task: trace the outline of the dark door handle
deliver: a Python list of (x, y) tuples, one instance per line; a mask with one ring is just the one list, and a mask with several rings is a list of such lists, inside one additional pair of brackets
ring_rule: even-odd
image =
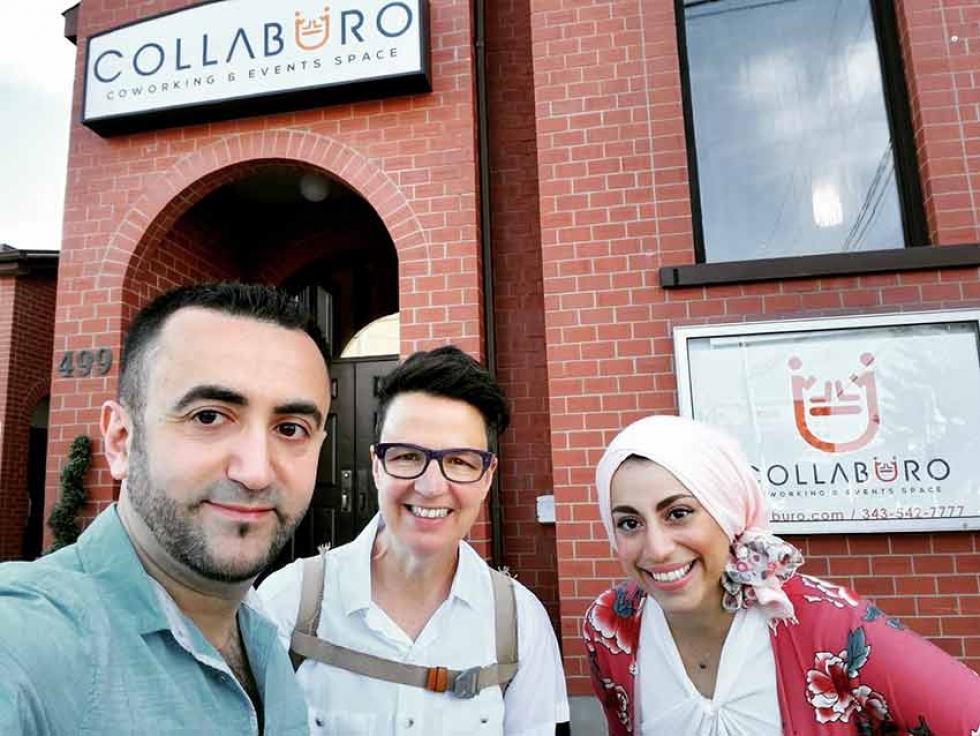
[(357, 483), (358, 513), (363, 516), (366, 513), (368, 504), (368, 495), (371, 485), (369, 482), (368, 469), (362, 468), (357, 470)]
[(340, 510), (343, 512), (350, 512), (352, 509), (353, 483), (353, 471), (350, 469), (341, 469), (340, 477), (341, 497)]

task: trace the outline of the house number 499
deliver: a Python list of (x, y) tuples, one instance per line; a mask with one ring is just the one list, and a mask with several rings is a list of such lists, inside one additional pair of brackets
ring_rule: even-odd
[(113, 358), (111, 349), (101, 348), (96, 350), (66, 351), (58, 366), (58, 371), (61, 377), (66, 378), (75, 377), (102, 376), (108, 373), (112, 365)]

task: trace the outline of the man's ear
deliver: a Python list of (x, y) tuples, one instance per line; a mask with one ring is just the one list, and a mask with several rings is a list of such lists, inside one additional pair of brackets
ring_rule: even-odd
[(122, 480), (127, 477), (130, 448), (130, 443), (133, 435), (131, 417), (127, 409), (116, 401), (110, 400), (103, 403), (101, 411), (100, 424), (105, 455), (108, 461), (111, 475), (115, 480)]

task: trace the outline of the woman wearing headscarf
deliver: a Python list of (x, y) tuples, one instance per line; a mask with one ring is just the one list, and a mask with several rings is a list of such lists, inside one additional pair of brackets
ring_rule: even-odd
[(611, 543), (630, 580), (600, 595), (587, 612), (583, 629), (590, 662), (593, 687), (604, 708), (611, 736), (630, 734), (686, 736), (884, 736), (980, 736), (980, 676), (846, 588), (797, 572), (803, 558), (796, 548), (769, 532), (764, 498), (748, 462), (732, 438), (699, 422), (672, 416), (654, 416), (632, 423), (613, 440), (598, 465), (596, 483), (601, 517)]

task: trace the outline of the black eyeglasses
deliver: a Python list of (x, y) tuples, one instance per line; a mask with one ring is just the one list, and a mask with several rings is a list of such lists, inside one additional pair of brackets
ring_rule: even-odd
[(455, 448), (440, 450), (434, 450), (408, 443), (379, 443), (374, 446), (374, 451), (386, 473), (395, 478), (407, 480), (418, 478), (423, 475), (432, 460), (436, 460), (443, 476), (449, 481), (459, 483), (475, 483), (484, 477), (494, 457), (493, 453), (485, 450), (466, 448)]

